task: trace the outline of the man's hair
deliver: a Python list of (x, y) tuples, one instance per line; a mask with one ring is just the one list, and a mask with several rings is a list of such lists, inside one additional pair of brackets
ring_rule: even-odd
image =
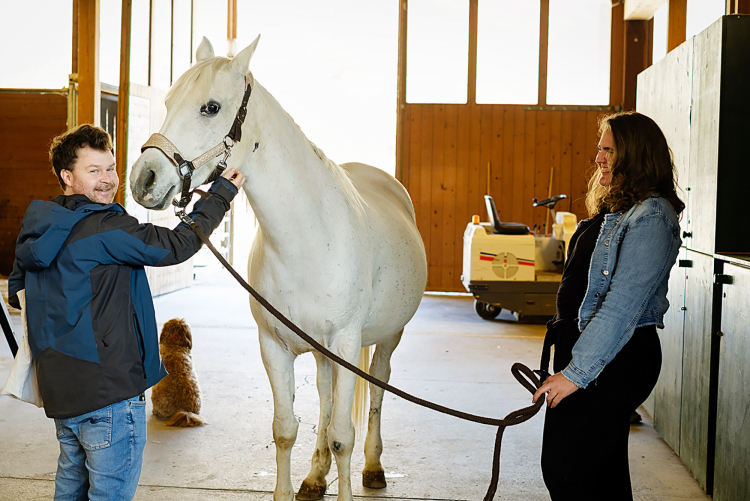
[(71, 171), (77, 158), (78, 150), (87, 146), (93, 149), (106, 152), (107, 151), (114, 153), (112, 141), (109, 133), (100, 127), (95, 126), (88, 124), (82, 124), (54, 138), (49, 151), (49, 157), (52, 164), (53, 170), (64, 192), (66, 186), (61, 176), (62, 169)]
[(598, 168), (589, 181), (589, 187), (586, 197), (586, 206), (590, 216), (597, 214), (605, 207), (612, 212), (624, 212), (648, 198), (655, 193), (669, 201), (678, 215), (686, 206), (676, 194), (676, 170), (673, 163), (671, 150), (662, 131), (652, 119), (640, 113), (630, 111), (605, 115), (599, 118), (599, 134), (600, 138), (607, 130), (613, 134), (613, 160), (610, 168), (611, 176), (609, 186), (600, 186), (601, 172)]

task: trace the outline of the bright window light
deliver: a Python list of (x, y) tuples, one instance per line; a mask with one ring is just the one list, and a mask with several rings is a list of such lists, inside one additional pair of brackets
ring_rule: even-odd
[(686, 35), (688, 40), (703, 31), (725, 14), (726, 4), (725, 0), (688, 0), (687, 5)]
[(605, 105), (609, 103), (610, 72), (611, 0), (578, 0), (574, 2), (563, 0), (550, 0), (547, 104), (589, 105)]
[(150, 6), (148, 0), (133, 0), (131, 10), (131, 33), (130, 66), (130, 81), (145, 86), (149, 85), (149, 30)]
[(171, 84), (170, 78), (171, 60), (171, 3), (167, 2), (152, 2), (151, 25), (152, 42), (151, 47), (151, 86), (167, 91)]
[(173, 24), (174, 28), (173, 33), (172, 58), (172, 82), (176, 81), (182, 74), (190, 68), (192, 59), (191, 54), (191, 7), (190, 0), (175, 0), (173, 4), (173, 11), (174, 17)]
[(408, 5), (406, 91), (406, 100), (410, 103), (466, 103), (468, 90), (468, 66), (469, 2), (465, 0), (409, 0)]
[(68, 78), (72, 68), (72, 0), (31, 0), (23, 2), (15, 1), (2, 1), (2, 29), (0, 29), (0, 64), (3, 68), (0, 72), (0, 88), (44, 88), (57, 89), (68, 87)]
[(664, 3), (654, 14), (653, 23), (653, 44), (652, 59), (653, 63), (657, 62), (667, 55), (667, 38), (668, 16), (668, 3)]
[(100, 0), (100, 57), (99, 61), (100, 81), (115, 86), (119, 86), (120, 64), (120, 54), (122, 2), (119, 0)]
[(534, 104), (538, 102), (539, 52), (540, 22), (540, 1), (498, 0), (483, 0), (479, 2), (478, 19), (477, 78), (476, 99), (477, 103)]

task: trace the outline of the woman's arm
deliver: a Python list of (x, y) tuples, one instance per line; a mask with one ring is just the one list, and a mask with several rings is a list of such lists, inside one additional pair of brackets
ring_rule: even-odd
[[(678, 254), (680, 241), (676, 229), (662, 214), (653, 214), (637, 219), (626, 231), (619, 246), (616, 264), (605, 298), (591, 320), (585, 327), (573, 349), (573, 360), (562, 372), (563, 376), (580, 388), (584, 388), (599, 375), (602, 370), (630, 339), (643, 312), (659, 286), (669, 274)], [(602, 273), (604, 270), (591, 270), (590, 274)]]

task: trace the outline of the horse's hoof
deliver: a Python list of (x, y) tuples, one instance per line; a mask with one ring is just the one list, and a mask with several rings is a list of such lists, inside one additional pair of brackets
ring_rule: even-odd
[(326, 491), (326, 484), (311, 484), (304, 480), (295, 498), (300, 501), (313, 501), (318, 500), (323, 498)]
[(363, 473), (363, 486), (367, 488), (374, 489), (384, 489), (387, 485), (384, 472), (383, 470), (372, 471), (365, 470)]

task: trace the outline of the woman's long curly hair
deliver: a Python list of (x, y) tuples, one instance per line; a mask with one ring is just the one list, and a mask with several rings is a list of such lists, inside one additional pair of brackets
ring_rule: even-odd
[(614, 156), (610, 170), (612, 179), (607, 187), (600, 185), (601, 172), (598, 168), (589, 181), (586, 199), (586, 207), (590, 216), (594, 216), (606, 208), (611, 212), (624, 212), (650, 197), (652, 193), (657, 193), (670, 202), (677, 214), (681, 213), (686, 206), (676, 194), (676, 172), (672, 159), (672, 154), (662, 131), (652, 119), (640, 113), (630, 111), (601, 116), (599, 120), (599, 134), (600, 138), (608, 130), (612, 132)]

